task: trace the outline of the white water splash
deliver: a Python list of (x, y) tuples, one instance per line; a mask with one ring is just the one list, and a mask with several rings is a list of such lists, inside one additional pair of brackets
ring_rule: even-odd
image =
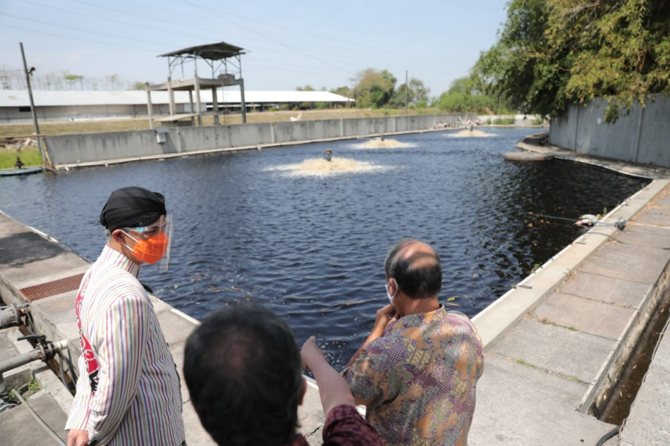
[(477, 130), (473, 130), (471, 131), (466, 129), (460, 131), (456, 133), (451, 133), (447, 135), (450, 137), (462, 138), (467, 137), (492, 137), (496, 135), (488, 133), (487, 133)]
[(286, 172), (291, 176), (327, 176), (352, 173), (362, 173), (386, 170), (390, 167), (376, 165), (372, 163), (357, 161), (353, 159), (345, 158), (333, 157), (330, 162), (322, 158), (308, 159), (298, 164), (282, 165), (269, 168), (265, 170)]
[(405, 143), (392, 139), (386, 139), (382, 141), (381, 139), (371, 139), (361, 143), (352, 146), (353, 148), (362, 149), (383, 149), (400, 148), (404, 148), (415, 147), (415, 144), (409, 143)]

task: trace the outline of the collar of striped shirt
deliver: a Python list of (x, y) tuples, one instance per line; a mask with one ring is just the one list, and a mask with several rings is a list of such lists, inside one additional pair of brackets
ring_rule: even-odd
[(122, 253), (115, 250), (106, 245), (103, 250), (98, 260), (105, 263), (114, 265), (118, 267), (127, 271), (137, 277), (139, 274), (140, 269), (140, 265), (134, 262), (127, 257)]

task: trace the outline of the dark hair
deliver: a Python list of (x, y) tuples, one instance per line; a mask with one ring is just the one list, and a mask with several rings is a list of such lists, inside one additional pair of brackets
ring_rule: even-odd
[(385, 261), (385, 273), (387, 278), (394, 278), (402, 291), (408, 296), (413, 299), (418, 299), (431, 297), (437, 295), (441, 289), (442, 281), (442, 267), (439, 255), (431, 247), (432, 255), (424, 252), (417, 253), (409, 257), (400, 257), (399, 254), (403, 248), (409, 244), (416, 243), (424, 243), (415, 239), (403, 239), (396, 243), (388, 252)]
[(219, 445), (285, 445), (293, 440), (299, 425), (297, 410), (302, 393), (303, 383), (301, 357), (291, 330), (281, 319), (268, 309), (258, 304), (243, 303), (236, 307), (217, 310), (208, 315), (189, 337), (185, 349), (184, 374), (193, 404), (203, 426)]

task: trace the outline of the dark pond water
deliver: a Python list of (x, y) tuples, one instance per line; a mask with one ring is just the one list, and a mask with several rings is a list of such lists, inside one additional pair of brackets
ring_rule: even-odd
[[(382, 263), (388, 248), (401, 237), (418, 237), (433, 245), (442, 257), (444, 269), (443, 297), (472, 317), (579, 235), (579, 229), (567, 222), (530, 220), (526, 214), (532, 212), (575, 218), (584, 213), (599, 213), (612, 208), (645, 185), (644, 181), (589, 167), (565, 162), (515, 164), (503, 161), (502, 153), (514, 150), (514, 143), (532, 130), (486, 130), (497, 135), (489, 138), (455, 138), (444, 132), (401, 136), (395, 139), (413, 146), (391, 149), (356, 149), (357, 140), (230, 154), (218, 154), (79, 170), (56, 174), (0, 179), (0, 209), (19, 220), (44, 231), (92, 261), (97, 257), (105, 240), (102, 228), (97, 224), (100, 209), (113, 189), (134, 184), (164, 193), (176, 222), (173, 263), (168, 274), (142, 273), (141, 279), (153, 287), (157, 296), (198, 319), (213, 309), (243, 299), (259, 299), (289, 321), (300, 343), (314, 333), (333, 364), (342, 366), (369, 332), (376, 310), (386, 303)], [(331, 176), (305, 176), (281, 167), (320, 157), (328, 147), (337, 157), (373, 164), (377, 169)]]

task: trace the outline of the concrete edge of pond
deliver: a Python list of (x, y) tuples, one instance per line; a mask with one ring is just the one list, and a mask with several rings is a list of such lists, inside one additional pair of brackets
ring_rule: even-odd
[[(513, 288), (472, 318), (482, 339), (485, 351), (489, 351), (506, 333), (545, 297), (564, 282), (591, 254), (608, 241), (609, 237), (620, 231), (612, 226), (596, 226), (578, 238), (572, 243), (550, 259), (535, 272), (524, 279)], [(607, 214), (602, 221), (611, 224), (620, 219), (628, 221), (640, 211), (649, 201), (670, 184), (670, 180), (655, 180)]]
[(670, 178), (670, 169), (666, 168), (647, 165), (636, 164), (612, 159), (600, 158), (579, 153), (555, 145), (539, 143), (548, 136), (548, 132), (540, 132), (525, 137), (516, 144), (517, 148), (525, 151), (545, 154), (559, 160), (571, 161), (603, 168), (634, 177), (652, 179), (663, 179)]
[(250, 145), (193, 151), (134, 157), (76, 163), (57, 164), (53, 166), (57, 170), (67, 170), (77, 168), (104, 166), (115, 164), (121, 164), (140, 161), (146, 161), (167, 159), (198, 155), (229, 152), (239, 152), (255, 150), (259, 150), (317, 143), (323, 143), (339, 141), (377, 138), (382, 136), (393, 136), (409, 134), (416, 134), (462, 130), (458, 129), (438, 128), (440, 129), (429, 129), (395, 132), (368, 134), (370, 135), (355, 135), (340, 137), (317, 139), (302, 140), (278, 143)]

